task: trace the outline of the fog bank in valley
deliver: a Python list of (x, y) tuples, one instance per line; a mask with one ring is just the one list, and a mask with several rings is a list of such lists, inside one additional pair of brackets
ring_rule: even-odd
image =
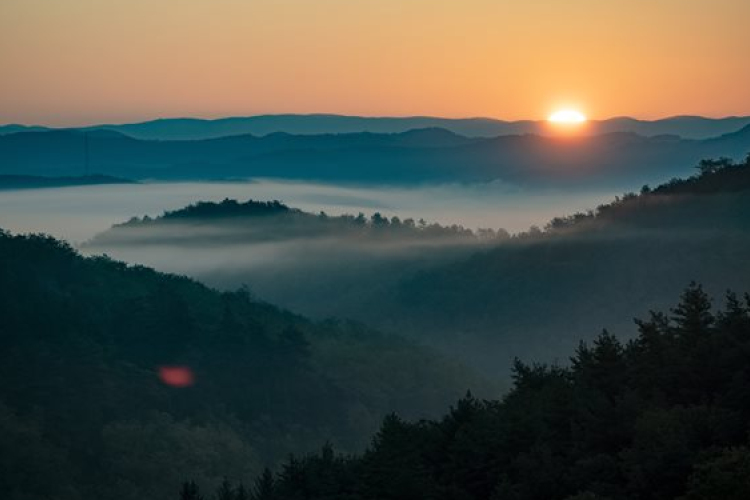
[(332, 215), (380, 212), (383, 216), (420, 219), (445, 225), (458, 224), (472, 229), (480, 227), (504, 228), (512, 232), (522, 231), (535, 224), (542, 225), (556, 215), (592, 208), (612, 198), (613, 191), (525, 190), (503, 183), (409, 187), (364, 187), (265, 180), (248, 182), (209, 182), (151, 183), (7, 191), (0, 193), (0, 227), (17, 233), (42, 232), (77, 243), (83, 242), (116, 223), (125, 221), (134, 216), (157, 216), (167, 210), (174, 210), (199, 201), (219, 201), (225, 198), (267, 200), (279, 199), (289, 205), (313, 213), (324, 211)]

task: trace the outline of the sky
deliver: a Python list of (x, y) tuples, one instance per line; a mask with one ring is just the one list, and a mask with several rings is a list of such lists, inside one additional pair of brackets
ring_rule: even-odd
[(452, 117), (484, 116), (510, 120), (543, 118), (560, 107), (576, 107), (593, 119), (627, 115), (647, 119), (686, 114), (710, 116), (750, 115), (750, 0), (153, 0), (0, 0), (0, 122), (62, 126), (139, 121), (162, 117), (194, 116), (207, 118), (274, 113), (329, 113), (376, 116), (426, 115)]

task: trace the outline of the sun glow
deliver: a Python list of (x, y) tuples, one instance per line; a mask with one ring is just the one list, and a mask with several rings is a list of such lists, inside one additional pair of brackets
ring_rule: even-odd
[(584, 123), (587, 119), (585, 115), (579, 111), (572, 109), (563, 109), (557, 111), (553, 113), (548, 117), (548, 121), (552, 123), (559, 124), (579, 124)]

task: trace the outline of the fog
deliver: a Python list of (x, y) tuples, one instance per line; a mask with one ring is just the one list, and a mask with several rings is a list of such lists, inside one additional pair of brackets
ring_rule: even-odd
[[(45, 232), (74, 242), (84, 254), (107, 254), (112, 258), (198, 279), (211, 287), (233, 290), (246, 285), (255, 297), (315, 319), (351, 318), (388, 333), (396, 333), (432, 345), (492, 377), (506, 377), (513, 356), (552, 362), (606, 327), (624, 338), (633, 331), (630, 318), (643, 316), (651, 307), (666, 309), (691, 279), (702, 283), (717, 297), (725, 287), (743, 290), (748, 278), (747, 192), (692, 196), (675, 183), (666, 194), (657, 192), (612, 204), (597, 217), (556, 221), (549, 233), (510, 238), (485, 231), (472, 234), (448, 226), (455, 224), (470, 228), (504, 228), (512, 233), (609, 202), (619, 193), (607, 192), (525, 189), (503, 183), (434, 185), (417, 187), (359, 186), (260, 180), (242, 182), (156, 183), (59, 188), (0, 192), (0, 227), (15, 232)], [(278, 200), (304, 213), (271, 203), (220, 203), (181, 209), (199, 201)], [(360, 213), (398, 218), (401, 222), (331, 216)], [(241, 205), (273, 208), (267, 212), (237, 209)], [(153, 221), (166, 210), (181, 212)], [(314, 215), (324, 210), (330, 217)]]
[(332, 215), (380, 212), (383, 216), (420, 219), (445, 225), (458, 224), (474, 229), (479, 227), (504, 228), (512, 232), (522, 231), (533, 225), (542, 225), (555, 216), (592, 208), (611, 199), (616, 193), (612, 191), (528, 190), (502, 183), (444, 185), (415, 187), (366, 187), (268, 180), (256, 180), (245, 182), (209, 182), (145, 183), (133, 185), (109, 185), (6, 191), (0, 191), (0, 228), (20, 233), (43, 232), (77, 244), (85, 241), (114, 224), (136, 216), (156, 216), (167, 210), (174, 210), (199, 201), (219, 201), (225, 198), (267, 200), (277, 199), (292, 207), (315, 213), (322, 211)]

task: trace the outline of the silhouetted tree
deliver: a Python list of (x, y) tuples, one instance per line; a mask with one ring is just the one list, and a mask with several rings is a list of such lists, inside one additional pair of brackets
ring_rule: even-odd
[(273, 474), (269, 468), (265, 468), (260, 477), (256, 479), (255, 485), (251, 496), (252, 500), (273, 500), (277, 499), (276, 492), (276, 483)]
[(251, 496), (251, 493), (244, 487), (243, 483), (239, 483), (235, 491), (234, 498), (236, 500), (250, 500)]
[(179, 496), (180, 500), (204, 500), (204, 497), (200, 493), (199, 488), (194, 481), (191, 481), (183, 483)]
[(215, 496), (216, 500), (235, 500), (236, 498), (234, 489), (231, 484), (226, 477), (222, 482), (217, 491)]

